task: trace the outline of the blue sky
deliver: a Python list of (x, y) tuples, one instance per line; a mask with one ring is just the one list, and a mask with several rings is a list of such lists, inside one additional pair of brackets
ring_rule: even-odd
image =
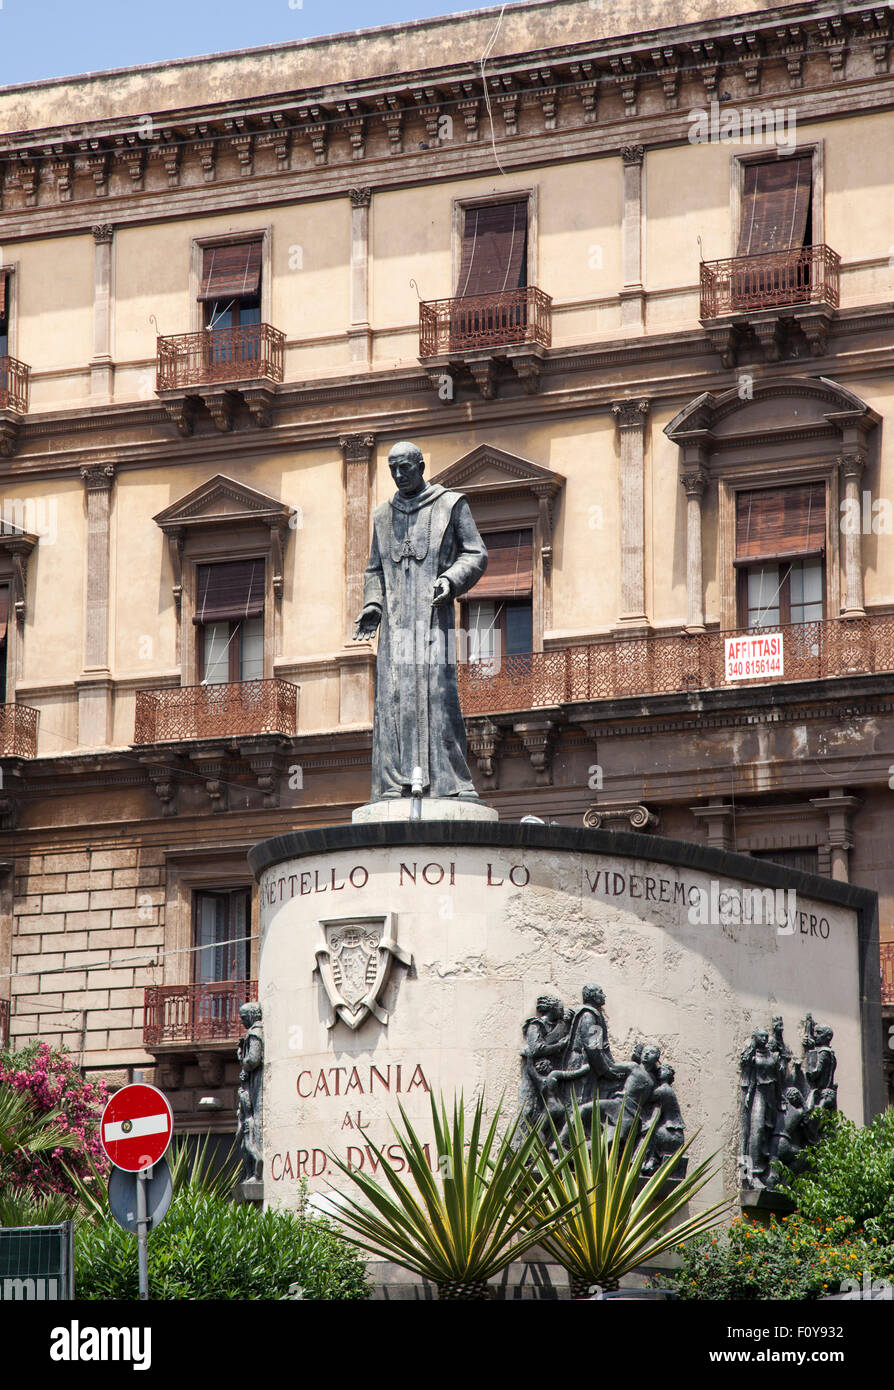
[(0, 86), (83, 72), (255, 46), (487, 7), (476, 0), (0, 0)]

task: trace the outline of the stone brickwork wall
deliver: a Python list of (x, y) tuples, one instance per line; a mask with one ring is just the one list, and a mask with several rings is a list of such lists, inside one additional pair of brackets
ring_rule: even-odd
[(135, 847), (34, 854), (16, 863), (13, 903), (11, 1043), (20, 1045), (36, 1035), (53, 1045), (63, 1043), (76, 1052), (84, 1051), (84, 1064), (90, 1066), (90, 1054), (102, 1054), (103, 1063), (132, 1059), (135, 1050), (142, 1053), (143, 989), (160, 978), (160, 972), (148, 963), (164, 943), (164, 856), (162, 850)]

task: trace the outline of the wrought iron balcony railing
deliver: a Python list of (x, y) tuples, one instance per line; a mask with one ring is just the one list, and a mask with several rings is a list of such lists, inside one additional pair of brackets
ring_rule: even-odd
[(28, 404), (30, 368), (25, 364), (10, 356), (0, 356), (0, 409), (7, 409), (19, 414), (27, 414)]
[(548, 348), (551, 343), (551, 298), (537, 287), (526, 287), (505, 292), (425, 302), (420, 303), (419, 338), (419, 356), (423, 358), (464, 350), (492, 347), (496, 348), (521, 343), (536, 343)]
[(10, 1034), (10, 1003), (9, 999), (0, 998), (0, 1049), (6, 1048), (9, 1044)]
[(267, 324), (261, 323), (235, 328), (207, 330), (194, 333), (157, 338), (157, 390), (161, 391), (230, 381), (267, 380), (278, 382), (283, 381), (285, 334)]
[(290, 735), (297, 732), (297, 709), (298, 687), (280, 678), (232, 683), (214, 684), (136, 691), (134, 744), (140, 744), (184, 740), (268, 734)]
[(257, 980), (237, 980), (196, 984), (150, 986), (144, 990), (144, 1044), (147, 1048), (176, 1043), (194, 1044), (238, 1039), (244, 1030), (238, 1011), (242, 1003), (257, 1000)]
[(37, 737), (39, 717), (39, 711), (30, 707), (13, 703), (0, 705), (0, 756), (11, 757), (34, 758), (37, 754)]
[(882, 1003), (886, 1005), (894, 1005), (894, 941), (880, 943), (880, 955), (882, 975), (881, 989)]
[(458, 667), (460, 698), (465, 716), (522, 711), (541, 706), (757, 684), (765, 685), (865, 673), (894, 672), (894, 615), (875, 615), (857, 619), (839, 619), (788, 625), (771, 630), (783, 632), (783, 676), (726, 680), (724, 639), (748, 634), (748, 630), (616, 638), (521, 656), (503, 657), (496, 670), (492, 664), (465, 664)]
[(700, 263), (701, 315), (703, 321), (740, 312), (821, 303), (837, 309), (839, 302), (840, 256), (826, 245), (818, 245), (753, 256), (744, 256)]

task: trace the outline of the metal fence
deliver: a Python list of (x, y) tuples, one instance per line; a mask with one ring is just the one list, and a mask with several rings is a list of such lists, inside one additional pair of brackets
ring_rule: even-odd
[(566, 703), (736, 686), (788, 682), (854, 674), (894, 671), (894, 614), (853, 619), (838, 619), (786, 625), (772, 630), (784, 634), (784, 676), (728, 681), (725, 676), (724, 639), (764, 632), (755, 629), (626, 637), (501, 659), (499, 670), (470, 663), (458, 667), (460, 698), (465, 716), (518, 711)]
[(244, 1030), (238, 1012), (242, 1003), (257, 1000), (257, 980), (236, 980), (196, 984), (149, 986), (144, 991), (144, 1043), (146, 1047), (175, 1042), (192, 1043), (238, 1039)]
[(840, 256), (828, 246), (822, 244), (753, 256), (741, 256), (700, 263), (701, 319), (709, 319), (740, 311), (823, 303), (837, 309), (839, 303)]
[(535, 286), (498, 293), (454, 298), (420, 303), (419, 338), (419, 356), (423, 358), (464, 349), (505, 346), (530, 342), (549, 348), (551, 341), (551, 298)]
[(297, 732), (297, 704), (299, 687), (280, 679), (261, 680), (136, 691), (134, 744), (181, 740), (269, 734), (291, 735)]
[(70, 1300), (74, 1297), (73, 1222), (69, 1221), (58, 1225), (39, 1227), (16, 1227), (0, 1228), (0, 1301), (47, 1301)]
[(267, 324), (261, 323), (234, 328), (207, 330), (195, 333), (158, 337), (157, 342), (157, 390), (164, 390), (225, 381), (268, 379), (275, 382), (283, 381), (285, 334)]

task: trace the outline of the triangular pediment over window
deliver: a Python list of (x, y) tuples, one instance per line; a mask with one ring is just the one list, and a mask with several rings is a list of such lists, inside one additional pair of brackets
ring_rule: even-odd
[(454, 489), (472, 496), (498, 492), (525, 490), (552, 497), (566, 481), (562, 475), (491, 445), (482, 444), (431, 479), (448, 489)]
[(156, 515), (154, 519), (163, 531), (169, 532), (218, 524), (225, 525), (252, 522), (281, 530), (289, 526), (290, 520), (296, 513), (295, 508), (223, 475), (216, 475)]

